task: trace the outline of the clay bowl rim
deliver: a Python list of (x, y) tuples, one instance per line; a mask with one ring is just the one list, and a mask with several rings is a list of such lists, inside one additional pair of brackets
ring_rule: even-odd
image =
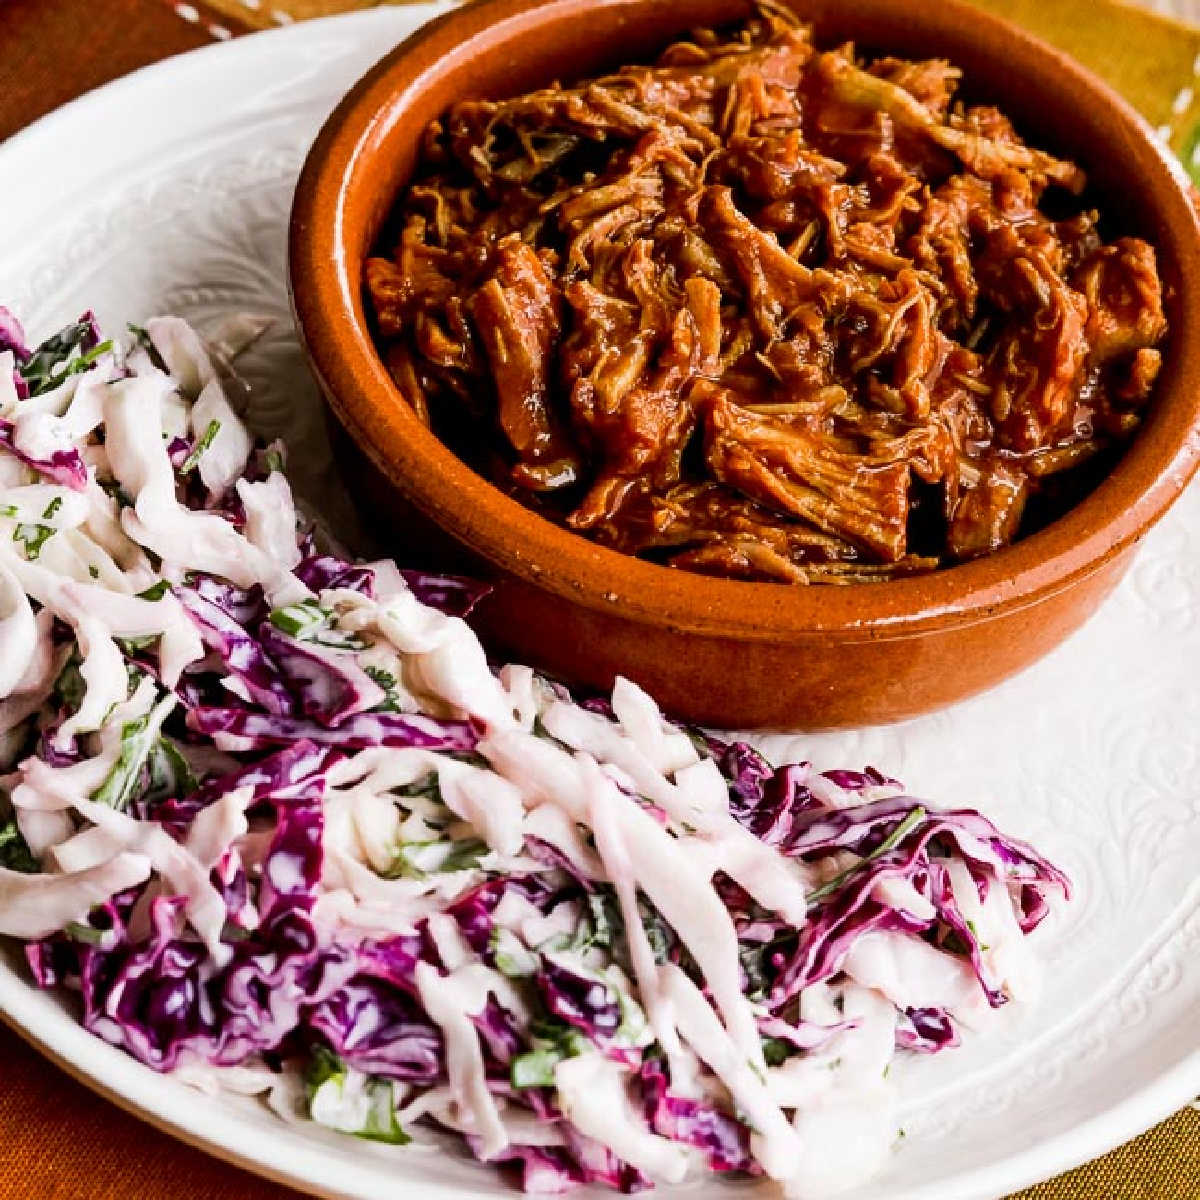
[[(346, 232), (355, 201), (364, 204), (378, 140), (442, 71), (482, 52), (500, 36), (529, 37), (541, 26), (583, 8), (600, 18), (637, 10), (656, 0), (480, 0), (432, 21), (382, 58), (345, 97), (324, 125), (306, 159), (295, 196), (289, 235), (289, 290), (301, 342), (331, 407), (361, 449), (393, 485), (446, 533), (507, 574), (585, 608), (676, 631), (754, 641), (781, 641), (813, 634), (840, 635), (843, 640), (885, 640), (973, 624), (1035, 604), (1095, 572), (1136, 542), (1167, 510), (1200, 465), (1200, 292), (1185, 285), (1200, 276), (1200, 228), (1182, 168), (1130, 105), (1071, 58), (1008, 22), (957, 0), (914, 11), (904, 0), (850, 0), (841, 10), (885, 16), (904, 6), (906, 19), (950, 42), (970, 40), (1029, 65), (1028, 75), (1055, 71), (1104, 113), (1112, 147), (1123, 151), (1126, 169), (1143, 176), (1150, 209), (1173, 251), (1177, 296), (1167, 355), (1148, 418), (1110, 474), (1082, 501), (1044, 529), (986, 557), (910, 578), (840, 587), (733, 581), (672, 569), (608, 549), (552, 523), (503, 493), (456, 456), (417, 419), (394, 386), (372, 341), (365, 313), (359, 261), (348, 248)], [(797, 11), (820, 8), (820, 0), (796, 0)]]

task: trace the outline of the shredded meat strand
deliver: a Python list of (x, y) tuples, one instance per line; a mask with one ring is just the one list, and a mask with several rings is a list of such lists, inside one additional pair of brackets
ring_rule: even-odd
[(769, 8), (733, 31), (702, 31), (667, 48), (655, 64), (499, 101), (462, 101), (426, 131), (424, 160), (395, 215), (396, 238), (366, 264), (365, 280), (385, 361), (404, 401), (474, 466), (545, 515), (621, 551), (708, 575), (789, 583), (856, 583), (922, 572), (996, 551), (1079, 499), (1139, 424), (1162, 364), (1167, 322), (1154, 248), (1134, 236), (1105, 240), (1079, 168), (1025, 142), (1002, 111), (960, 99), (961, 71), (944, 60), (861, 59), (852, 45), (816, 48), (809, 29), (780, 10)]

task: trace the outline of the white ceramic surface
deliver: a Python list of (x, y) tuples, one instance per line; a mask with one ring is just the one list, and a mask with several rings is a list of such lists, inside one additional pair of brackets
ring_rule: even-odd
[[(774, 757), (810, 757), (822, 765), (877, 765), (937, 801), (975, 804), (1064, 864), (1077, 882), (1077, 901), (1035, 939), (1048, 967), (1044, 999), (953, 1053), (904, 1063), (904, 1138), (886, 1176), (851, 1200), (986, 1200), (1100, 1155), (1200, 1093), (1200, 489), (1194, 487), (1144, 546), (1128, 579), (1095, 620), (1041, 664), (984, 697), (902, 727), (811, 738), (761, 738)], [(428, 4), (304, 24), (207, 49), (136, 74), (61, 110), (0, 148), (0, 296), (39, 337), (92, 305), (110, 330), (165, 310), (205, 323), (234, 308), (269, 313), (279, 321), (246, 365), (257, 392), (251, 423), (292, 441), (300, 491), (316, 498), (335, 529), (355, 528), (329, 465), (322, 416), (292, 333), (285, 300), (285, 226), (292, 186), (306, 147), (325, 113), (371, 61), (438, 9)], [(188, 1140), (254, 1169), (322, 1194), (359, 1197), (497, 1194), (504, 1185), (462, 1156), (374, 1146), (283, 1123), (254, 1101), (214, 1101), (139, 1065), (77, 1027), (68, 1002), (32, 989), (15, 946), (0, 947), (0, 1013), (52, 1057), (111, 1098)], [(695, 1197), (736, 1189), (767, 1194), (763, 1184), (694, 1185)]]

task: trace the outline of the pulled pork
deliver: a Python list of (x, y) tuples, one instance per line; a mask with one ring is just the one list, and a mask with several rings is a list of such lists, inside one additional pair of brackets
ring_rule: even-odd
[(386, 362), (408, 404), (471, 463), (545, 514), (612, 547), (686, 569), (750, 580), (853, 583), (918, 572), (992, 552), (1077, 499), (1136, 426), (1153, 389), (1167, 327), (1153, 248), (1134, 237), (1105, 243), (1081, 198), (1085, 180), (1077, 167), (1026, 145), (1001, 111), (955, 100), (960, 73), (946, 61), (860, 60), (850, 45), (820, 51), (803, 24), (766, 9), (732, 34), (702, 31), (669, 47), (655, 64), (503, 101), (464, 101), (427, 130), (422, 167), (399, 207), (395, 245), (367, 264), (366, 281)]

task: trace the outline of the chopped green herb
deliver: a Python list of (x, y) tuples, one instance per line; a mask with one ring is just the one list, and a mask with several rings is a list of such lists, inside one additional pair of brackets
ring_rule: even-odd
[(11, 519), (15, 519), (19, 515), (19, 511), (16, 506), (9, 504), (0, 505), (0, 517)]
[(451, 850), (438, 869), (443, 872), (457, 872), (478, 867), (480, 859), (489, 852), (489, 847), (482, 841), (475, 839), (465, 839), (465, 840), (453, 842)]
[(530, 1051), (514, 1057), (510, 1065), (510, 1078), (512, 1086), (516, 1089), (553, 1086), (555, 1081), (555, 1067), (567, 1056), (557, 1047)]
[[(157, 727), (151, 728), (151, 713), (122, 725), (121, 747), (117, 761), (104, 781), (92, 796), (93, 800), (123, 811), (132, 800), (143, 795), (152, 783), (156, 768), (161, 773), (166, 769), (160, 764), (171, 759), (168, 752), (159, 750), (160, 737)], [(156, 752), (167, 755), (157, 767), (150, 761)]]
[(10, 870), (28, 874), (38, 873), (42, 870), (39, 862), (33, 855), (14, 818), (0, 823), (0, 867)]
[(843, 871), (820, 887), (809, 893), (807, 898), (809, 903), (815, 903), (838, 891), (846, 882), (870, 862), (895, 848), (916, 828), (926, 819), (927, 813), (923, 807), (917, 805), (875, 849), (865, 856), (857, 863)]
[(86, 690), (86, 684), (80, 672), (80, 661), (77, 651), (73, 651), (71, 657), (64, 666), (54, 684), (54, 692), (63, 707), (74, 713), (82, 703)]
[(127, 327), (134, 337), (135, 344), (147, 353), (153, 366), (165, 374), (170, 374), (167, 364), (155, 346), (148, 331), (140, 325), (129, 323)]
[(348, 1069), (345, 1063), (330, 1049), (318, 1045), (313, 1048), (311, 1058), (304, 1072), (304, 1083), (307, 1097), (310, 1104), (317, 1090), (327, 1082), (334, 1081), (339, 1083), (344, 1082)]
[(176, 796), (188, 795), (198, 787), (198, 781), (177, 745), (169, 737), (161, 736), (151, 748), (147, 761), (148, 781), (140, 799), (152, 802)]
[(487, 844), (475, 839), (466, 839), (459, 841), (432, 840), (401, 843), (397, 846), (393, 863), (385, 874), (385, 878), (402, 878), (423, 879), (433, 874), (463, 871), (477, 867), (481, 858), (488, 853)]
[(527, 978), (536, 974), (540, 963), (540, 957), (524, 945), (512, 931), (498, 926), (492, 930), (489, 947), (491, 951), (495, 968), (509, 978)]
[(396, 1120), (393, 1089), (389, 1081), (361, 1075), (348, 1067), (336, 1054), (324, 1047), (317, 1046), (303, 1076), (310, 1117), (328, 1127), (368, 1140), (397, 1145), (407, 1144), (412, 1140)]
[(580, 923), (567, 945), (570, 950), (583, 951), (592, 947), (611, 948), (617, 937), (624, 935), (624, 924), (620, 908), (612, 890), (607, 887), (586, 893), (584, 899), (588, 910), (587, 919)]
[(592, 945), (608, 948), (612, 946), (615, 922), (609, 918), (610, 906), (615, 916), (615, 904), (612, 899), (595, 892), (589, 892), (586, 897), (593, 930), (591, 940)]
[(171, 591), (171, 586), (167, 580), (159, 580), (159, 581), (141, 592), (137, 593), (137, 597), (144, 600), (155, 602), (160, 600)]
[(99, 570), (94, 564), (89, 564), (88, 570), (90, 578), (97, 579), (101, 576)]
[(316, 645), (338, 650), (348, 650), (361, 651), (367, 649), (367, 644), (363, 639), (352, 633), (347, 633), (339, 630), (318, 628), (304, 639)]
[(211, 446), (220, 430), (221, 424), (220, 420), (212, 419), (179, 468), (179, 474), (186, 475), (196, 467), (205, 451)]
[(275, 609), (270, 613), (270, 621), (276, 628), (293, 637), (302, 637), (327, 625), (333, 615), (314, 601), (304, 601), (299, 603)]
[(765, 997), (768, 985), (767, 965), (772, 948), (769, 943), (745, 945), (739, 949), (739, 958), (746, 980), (744, 991), (750, 1001), (759, 1001)]
[(400, 711), (398, 692), (399, 685), (396, 677), (389, 672), (380, 668), (372, 666), (367, 666), (363, 669), (369, 677), (385, 691), (386, 699), (376, 706), (372, 711), (385, 712), (395, 712)]
[(440, 788), (440, 784), (436, 772), (431, 771), (429, 774), (414, 782), (397, 789), (400, 795), (407, 799), (424, 799), (444, 807), (444, 801)]
[(769, 1037), (763, 1039), (762, 1044), (764, 1059), (768, 1067), (777, 1067), (795, 1052), (795, 1047), (785, 1039)]
[(644, 931), (650, 944), (655, 961), (660, 964), (667, 963), (673, 944), (673, 936), (669, 928), (656, 909), (638, 898), (638, 906)]
[(152, 645), (157, 639), (158, 635), (145, 635), (125, 638), (115, 638), (114, 641), (127, 657), (132, 657), (138, 652)]
[(615, 1035), (631, 1044), (638, 1044), (647, 1028), (645, 1013), (639, 1004), (619, 987), (613, 989), (621, 1015), (621, 1020)]
[(98, 929), (89, 924), (78, 922), (71, 922), (64, 927), (63, 932), (74, 941), (95, 947), (102, 947), (111, 936), (111, 931)]
[(586, 1043), (580, 1034), (571, 1026), (557, 1019), (542, 1017), (531, 1020), (528, 1029), (531, 1038), (537, 1042), (552, 1045), (563, 1045), (570, 1054), (582, 1053), (586, 1048)]
[(396, 1119), (392, 1086), (386, 1079), (372, 1079), (365, 1085), (370, 1103), (363, 1126), (352, 1133), (356, 1136), (366, 1140), (395, 1145), (407, 1145), (412, 1140)]
[(13, 541), (23, 544), (25, 556), (28, 561), (33, 561), (38, 558), (45, 543), (55, 534), (56, 530), (52, 527), (39, 524), (23, 524), (17, 525), (13, 535)]
[(67, 374), (78, 373), (95, 364), (103, 355), (112, 351), (115, 343), (111, 339), (107, 339), (81, 355), (70, 367)]
[(52, 391), (71, 375), (79, 373), (91, 366), (104, 354), (114, 349), (112, 341), (105, 341), (86, 351), (82, 350), (84, 344), (95, 335), (93, 322), (89, 319), (77, 322), (63, 329), (39, 345), (19, 369), (22, 378), (29, 387), (32, 397)]
[(401, 843), (397, 846), (391, 865), (383, 874), (384, 878), (392, 879), (405, 878), (425, 879), (433, 867), (422, 864), (423, 852), (441, 843), (434, 841)]
[(51, 499), (42, 515), (42, 520), (51, 520), (62, 507), (63, 501), (61, 496), (56, 496)]

